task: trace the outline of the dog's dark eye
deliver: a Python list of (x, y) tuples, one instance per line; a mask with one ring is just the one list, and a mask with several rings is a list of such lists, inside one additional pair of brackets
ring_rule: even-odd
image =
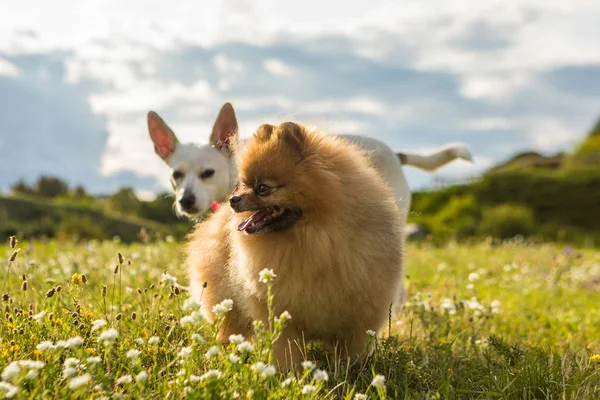
[(177, 170), (172, 173), (172, 176), (175, 181), (176, 180), (181, 179), (183, 177), (183, 173), (180, 171)]
[(268, 185), (262, 184), (260, 184), (256, 189), (256, 193), (262, 196), (268, 195), (271, 189)]
[(206, 169), (199, 175), (200, 179), (204, 179), (209, 178), (214, 175), (215, 171), (214, 169)]

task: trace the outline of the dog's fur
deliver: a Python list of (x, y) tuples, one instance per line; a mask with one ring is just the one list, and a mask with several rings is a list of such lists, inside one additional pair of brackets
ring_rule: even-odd
[[(194, 217), (209, 209), (214, 201), (223, 201), (234, 188), (237, 170), (231, 150), (231, 144), (238, 141), (238, 124), (232, 104), (226, 103), (222, 107), (214, 124), (209, 145), (181, 144), (166, 123), (153, 111), (148, 112), (148, 124), (150, 136), (154, 144), (156, 152), (171, 169), (171, 181), (176, 198), (175, 203), (178, 214)], [(472, 161), (471, 153), (467, 147), (459, 144), (447, 146), (429, 155), (423, 155), (403, 153), (394, 153), (389, 147), (379, 140), (362, 136), (340, 135), (360, 146), (375, 167), (393, 190), (396, 201), (406, 221), (410, 208), (411, 193), (402, 170), (402, 165), (410, 165), (428, 171), (432, 171), (457, 158)]]
[(191, 294), (197, 299), (202, 296), (203, 312), (207, 319), (213, 320), (212, 306), (229, 297), (234, 300), (234, 309), (228, 316), (220, 337), (223, 341), (232, 333), (249, 334), (247, 323), (249, 319), (268, 322), (266, 285), (259, 282), (259, 272), (266, 267), (273, 269), (276, 275), (273, 285), (275, 315), (288, 311), (292, 317), (274, 348), (276, 363), (284, 370), (297, 365), (303, 358), (297, 342), (303, 340), (319, 340), (338, 345), (344, 356), (361, 359), (370, 351), (367, 330), (378, 330), (387, 319), (388, 310), (402, 287), (402, 220), (395, 204), (393, 193), (359, 148), (348, 140), (314, 131), (289, 121), (278, 126), (263, 125), (241, 152), (239, 181), (230, 200), (231, 207), (222, 207), (206, 221), (198, 225), (188, 246), (188, 266), (191, 278)]

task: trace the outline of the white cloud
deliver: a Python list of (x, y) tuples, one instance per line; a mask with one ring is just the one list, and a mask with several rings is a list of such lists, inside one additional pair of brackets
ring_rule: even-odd
[(14, 77), (19, 75), (20, 74), (20, 70), (19, 69), (16, 65), (5, 59), (0, 57), (0, 76), (5, 76)]
[(268, 59), (263, 63), (264, 67), (267, 71), (273, 75), (278, 76), (289, 76), (294, 75), (295, 69), (282, 61), (277, 59)]
[(529, 118), (523, 122), (525, 126), (533, 146), (537, 151), (551, 152), (560, 151), (573, 146), (585, 133), (569, 125), (563, 121), (557, 118), (541, 116), (533, 118)]
[(514, 126), (514, 122), (507, 118), (501, 117), (487, 117), (483, 118), (472, 119), (468, 120), (463, 123), (463, 127), (466, 129), (480, 131), (484, 131), (502, 129), (509, 129)]
[(461, 94), (468, 99), (497, 101), (504, 100), (516, 93), (524, 89), (531, 84), (531, 78), (524, 74), (514, 74), (507, 76), (464, 76), (460, 90)]

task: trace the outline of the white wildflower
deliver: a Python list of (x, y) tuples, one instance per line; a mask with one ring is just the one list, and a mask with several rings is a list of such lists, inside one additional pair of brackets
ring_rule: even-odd
[(261, 372), (261, 376), (266, 379), (267, 378), (274, 376), (276, 373), (276, 369), (274, 366), (270, 365), (266, 365)]
[(147, 372), (146, 371), (142, 371), (138, 373), (135, 378), (136, 382), (143, 382), (147, 381), (149, 376)]
[(189, 315), (185, 316), (180, 319), (180, 323), (182, 327), (188, 325), (192, 325), (201, 323), (203, 321), (203, 317), (199, 311), (194, 311)]
[(216, 315), (221, 316), (232, 310), (233, 306), (233, 300), (229, 299), (225, 299), (220, 303), (214, 306), (212, 310)]
[(250, 343), (246, 341), (244, 341), (237, 346), (238, 351), (242, 353), (250, 353), (254, 350), (254, 346)]
[(468, 275), (468, 279), (470, 282), (474, 282), (480, 279), (480, 274), (476, 272), (473, 272)]
[(184, 347), (179, 351), (178, 356), (178, 357), (183, 359), (187, 359), (191, 356), (192, 352), (192, 347)]
[(39, 376), (39, 372), (36, 370), (31, 369), (27, 374), (26, 373), (25, 379), (31, 381), (36, 380)]
[(354, 400), (367, 400), (368, 398), (369, 397), (365, 394), (357, 393), (356, 395), (355, 393)]
[(5, 368), (0, 376), (1, 376), (2, 380), (9, 382), (13, 380), (20, 375), (21, 371), (21, 368), (17, 361), (13, 361), (7, 366)]
[(376, 331), (372, 330), (368, 330), (366, 331), (367, 335), (368, 335), (374, 338), (376, 337)]
[(182, 307), (183, 311), (192, 311), (199, 310), (201, 307), (202, 303), (192, 298), (187, 298), (184, 302)]
[(266, 366), (267, 365), (262, 362), (257, 362), (250, 367), (250, 369), (257, 373), (262, 373), (266, 367)]
[(205, 355), (206, 358), (211, 358), (220, 354), (220, 350), (218, 346), (211, 346), (213, 347), (209, 348)]
[(36, 347), (36, 349), (41, 351), (52, 350), (56, 349), (56, 347), (53, 343), (52, 341), (41, 341)]
[(0, 392), (4, 392), (4, 394), (5, 398), (10, 399), (16, 396), (18, 392), (18, 387), (11, 384), (7, 382), (0, 382)]
[(310, 385), (305, 385), (302, 390), (302, 394), (305, 395), (313, 394), (317, 389), (316, 386)]
[(190, 374), (189, 380), (194, 383), (196, 383), (200, 381), (201, 379), (201, 377), (193, 374), (191, 376)]
[(46, 315), (46, 311), (41, 311), (41, 312), (32, 316), (32, 319), (39, 323), (41, 323), (45, 315)]
[(205, 339), (199, 334), (197, 333), (195, 333), (191, 335), (192, 340), (198, 343), (205, 343)]
[(76, 336), (78, 337), (71, 338), (66, 341), (65, 346), (67, 348), (75, 348), (80, 346), (84, 343), (84, 339), (82, 337)]
[(91, 332), (93, 332), (107, 325), (107, 322), (104, 320), (96, 320), (91, 323), (92, 327)]
[(295, 382), (295, 378), (294, 377), (290, 377), (286, 379), (281, 383), (282, 388), (283, 387), (286, 387), (290, 385)]
[(245, 338), (243, 335), (239, 334), (235, 335), (230, 335), (229, 338), (230, 343), (234, 344), (238, 344), (242, 343), (245, 339)]
[(128, 384), (132, 382), (133, 381), (133, 377), (130, 375), (124, 375), (117, 379), (116, 382), (118, 384)]
[(286, 322), (292, 318), (290, 313), (288, 311), (284, 311), (279, 317), (275, 317), (275, 321), (279, 323), (279, 322), (284, 323)]
[(68, 386), (70, 390), (75, 391), (82, 387), (86, 386), (89, 382), (91, 379), (90, 375), (86, 374), (73, 378), (69, 381)]
[(301, 363), (303, 368), (311, 371), (316, 368), (316, 366), (314, 362), (310, 361), (305, 361)]
[(222, 376), (222, 372), (218, 370), (209, 370), (209, 371), (200, 377), (200, 379), (201, 381), (209, 379), (220, 379)]
[(86, 363), (89, 365), (94, 365), (102, 362), (102, 360), (100, 357), (94, 356), (96, 357), (91, 357), (87, 358)]
[(98, 340), (100, 342), (105, 346), (111, 346), (116, 340), (119, 334), (117, 330), (113, 328), (110, 328), (102, 333), (99, 337)]
[(128, 359), (135, 360), (138, 358), (141, 353), (141, 351), (136, 349), (130, 349), (126, 354), (126, 356)]
[(42, 361), (32, 360), (22, 360), (18, 362), (20, 366), (28, 370), (38, 370), (43, 369), (46, 365), (46, 363)]
[(135, 343), (139, 345), (143, 345), (144, 344), (144, 340), (141, 338), (136, 338), (134, 341)]
[(64, 366), (67, 368), (68, 367), (76, 367), (80, 364), (80, 360), (76, 358), (72, 357), (68, 357), (64, 362)]
[(259, 272), (259, 281), (264, 283), (268, 283), (272, 282), (275, 277), (278, 276), (274, 273), (273, 269), (266, 269), (266, 268)]
[(228, 357), (229, 361), (234, 364), (238, 363), (240, 361), (240, 357), (238, 355), (231, 353)]
[(385, 387), (385, 377), (382, 375), (376, 375), (373, 379), (371, 385), (378, 388), (382, 388)]
[(466, 287), (467, 289), (468, 290), (473, 290), (475, 287), (475, 285), (471, 283), (469, 285), (468, 283)]
[(160, 338), (156, 336), (153, 336), (149, 338), (148, 343), (150, 345), (158, 344), (160, 342)]
[(66, 367), (63, 371), (63, 375), (62, 375), (64, 379), (69, 378), (76, 375), (77, 373), (77, 369), (73, 367)]
[(178, 284), (177, 283), (177, 278), (169, 274), (165, 273), (164, 272), (161, 276), (160, 282), (163, 283), (174, 285)]
[(328, 381), (329, 377), (327, 372), (323, 370), (318, 369), (314, 371), (313, 378), (317, 381)]

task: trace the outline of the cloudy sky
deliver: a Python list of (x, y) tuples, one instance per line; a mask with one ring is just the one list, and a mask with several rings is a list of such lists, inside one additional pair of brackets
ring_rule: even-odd
[[(164, 190), (168, 171), (154, 153), (146, 130), (145, 115), (152, 108), (165, 118), (182, 141), (206, 142), (216, 114), (224, 101), (232, 101), (238, 116), (242, 136), (249, 136), (262, 121), (274, 123), (291, 119), (317, 125), (333, 133), (364, 134), (382, 139), (396, 150), (428, 151), (449, 142), (467, 142), (475, 154), (476, 166), (458, 162), (439, 171), (436, 176), (453, 180), (474, 175), (519, 151), (533, 149), (547, 153), (568, 148), (581, 139), (600, 115), (600, 8), (598, 0), (524, 0), (478, 1), (388, 0), (355, 1), (307, 0), (300, 2), (229, 0), (176, 1), (130, 0), (23, 0), (0, 6), (0, 191), (21, 177), (32, 180), (41, 174), (56, 174), (101, 194), (126, 183), (146, 192)], [(431, 184), (432, 175), (406, 168), (412, 187), (423, 187)]]

